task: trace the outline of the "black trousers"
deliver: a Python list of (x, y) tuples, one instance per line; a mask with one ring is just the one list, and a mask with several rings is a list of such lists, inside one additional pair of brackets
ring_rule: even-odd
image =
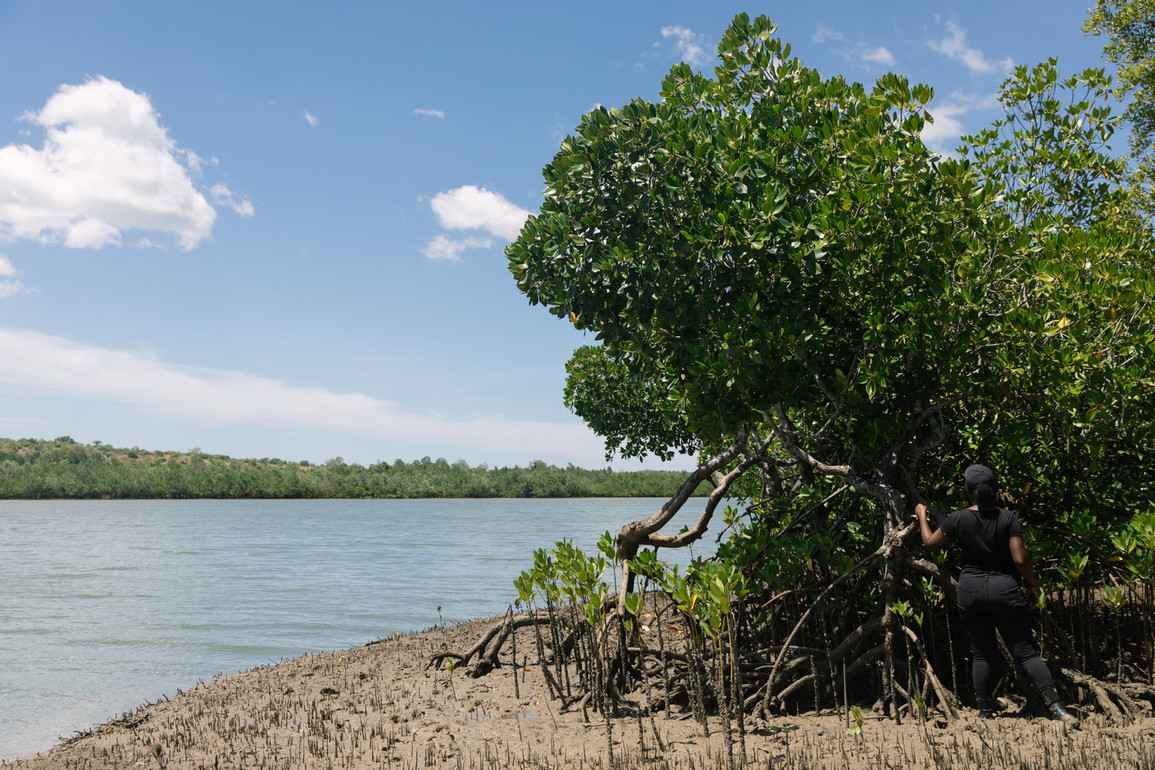
[(992, 692), (1004, 670), (1003, 657), (997, 645), (996, 630), (1001, 634), (1014, 659), (1027, 675), (1036, 689), (1041, 693), (1054, 686), (1054, 681), (1034, 642), (1030, 616), (1030, 605), (1016, 579), (1009, 575), (968, 575), (960, 579), (958, 593), (958, 609), (972, 644), (972, 676), (977, 705), (981, 709), (990, 709), (994, 706)]

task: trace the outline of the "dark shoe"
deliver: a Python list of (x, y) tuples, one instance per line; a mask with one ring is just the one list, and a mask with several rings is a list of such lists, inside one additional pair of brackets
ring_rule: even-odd
[(1067, 710), (1059, 702), (1054, 702), (1049, 705), (1049, 709), (1052, 719), (1060, 721), (1066, 725), (1072, 727), (1077, 727), (1079, 723), (1078, 718), (1073, 714)]

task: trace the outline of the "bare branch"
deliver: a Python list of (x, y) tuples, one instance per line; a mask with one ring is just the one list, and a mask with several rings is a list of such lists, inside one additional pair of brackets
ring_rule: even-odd
[(656, 513), (645, 519), (635, 521), (622, 527), (617, 537), (617, 541), (619, 552), (630, 545), (636, 546), (646, 538), (666, 525), (692, 495), (700, 483), (731, 462), (739, 455), (745, 446), (749, 436), (749, 428), (744, 426), (739, 432), (730, 447), (702, 464), (686, 479), (677, 491)]

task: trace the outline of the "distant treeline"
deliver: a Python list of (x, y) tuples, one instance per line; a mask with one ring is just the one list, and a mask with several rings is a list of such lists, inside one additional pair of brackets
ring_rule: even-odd
[(157, 499), (356, 498), (513, 498), (670, 496), (688, 476), (682, 471), (639, 471), (587, 470), (571, 466), (561, 468), (536, 461), (528, 467), (471, 467), (464, 461), (449, 463), (446, 459), (382, 462), (365, 467), (335, 458), (322, 465), (273, 459), (237, 459), (199, 452), (163, 452), (116, 448), (99, 443), (81, 444), (66, 436), (51, 441), (0, 438), (0, 499)]

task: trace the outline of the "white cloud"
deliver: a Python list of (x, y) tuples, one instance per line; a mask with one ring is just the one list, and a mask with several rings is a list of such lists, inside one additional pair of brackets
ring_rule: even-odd
[(959, 118), (968, 111), (965, 107), (958, 105), (942, 105), (930, 111), (935, 121), (926, 123), (921, 134), (924, 143), (931, 149), (940, 154), (946, 154), (952, 151), (957, 146), (959, 138), (965, 130)]
[(254, 208), (250, 201), (243, 197), (238, 195), (232, 191), (224, 184), (217, 184), (210, 188), (210, 192), (213, 197), (215, 203), (219, 205), (225, 205), (231, 208), (238, 214), (242, 216), (250, 217), (254, 216)]
[(828, 28), (822, 25), (818, 25), (812, 35), (812, 41), (820, 44), (832, 41), (842, 41), (846, 38), (841, 32)]
[(927, 43), (930, 48), (952, 60), (963, 63), (972, 74), (982, 74), (992, 72), (1008, 72), (1013, 66), (1013, 60), (1009, 57), (997, 62), (990, 60), (980, 50), (967, 47), (966, 39), (966, 31), (953, 22), (946, 22), (947, 35), (940, 41), (931, 41)]
[(95, 347), (29, 330), (0, 329), (0, 386), (4, 391), (120, 405), (141, 413), (153, 422), (196, 424), (201, 430), (206, 426), (234, 426), (315, 429), (391, 442), (411, 441), (426, 445), (447, 444), (470, 449), (479, 456), (514, 453), (553, 453), (559, 445), (571, 445), (574, 454), (596, 455), (602, 442), (580, 424), (521, 421), (475, 414), (462, 417), (406, 412), (397, 404), (362, 394), (333, 392), (320, 388), (299, 387), (245, 373), (178, 366), (162, 362), (152, 354)]
[(413, 110), (414, 114), (422, 115), (441, 119), (445, 119), (445, 114), (442, 110), (432, 109), (424, 109), (418, 108)]
[(4, 255), (0, 255), (0, 299), (24, 293), (31, 293), (32, 290), (20, 281), (16, 279), (18, 273), (8, 257)]
[(0, 279), (0, 299), (2, 299), (19, 294), (25, 294), (32, 293), (32, 289), (19, 280)]
[(943, 101), (934, 100), (928, 108), (935, 122), (926, 122), (921, 135), (924, 143), (934, 151), (944, 155), (949, 154), (957, 148), (961, 136), (969, 131), (962, 119), (973, 112), (994, 109), (999, 105), (997, 95), (970, 95), (955, 92)]
[[(190, 150), (182, 150), (178, 149), (177, 152), (185, 159), (185, 163), (194, 175), (199, 175), (205, 165), (205, 161), (194, 152)], [(220, 164), (217, 158), (213, 158), (209, 160), (209, 165), (215, 166)]]
[(317, 127), (320, 123), (319, 119), (307, 111), (304, 113), (304, 117), (308, 124), (313, 127)]
[(204, 166), (197, 154), (178, 147), (162, 126), (148, 96), (131, 90), (116, 81), (102, 77), (77, 85), (62, 85), (39, 112), (26, 114), (23, 118), (46, 131), (42, 148), (17, 143), (0, 148), (0, 239), (33, 239), (78, 248), (98, 248), (121, 243), (123, 230), (138, 229), (170, 233), (186, 251), (210, 236), (217, 212), (190, 179)]
[(896, 66), (897, 62), (891, 51), (885, 46), (872, 46), (863, 42), (848, 42), (847, 37), (841, 32), (818, 24), (811, 37), (812, 41), (819, 44), (834, 43), (840, 44), (833, 47), (834, 51), (848, 61), (852, 62), (864, 69), (872, 70), (878, 67), (892, 68)]
[(468, 248), (490, 248), (494, 245), (492, 239), (471, 237), (461, 238), (455, 238), (442, 234), (435, 237), (425, 248), (422, 253), (426, 257), (435, 261), (446, 261), (459, 262), (461, 252)]
[(466, 185), (434, 196), (430, 204), (442, 227), (453, 230), (484, 230), (497, 237), (511, 241), (516, 238), (530, 212), (511, 203), (498, 193), (472, 185)]
[(862, 46), (859, 51), (861, 60), (870, 64), (880, 65), (884, 67), (894, 67), (897, 63), (895, 58), (891, 52), (884, 46), (872, 47)]
[(685, 27), (674, 25), (672, 26), (662, 26), (661, 31), (663, 38), (673, 38), (679, 54), (684, 62), (693, 66), (704, 66), (712, 60), (712, 53), (708, 48), (708, 40), (705, 36), (697, 35)]

